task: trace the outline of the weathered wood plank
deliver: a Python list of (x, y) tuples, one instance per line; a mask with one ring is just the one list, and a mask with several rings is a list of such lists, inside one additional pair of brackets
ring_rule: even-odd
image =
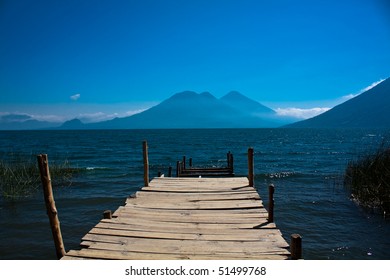
[(215, 228), (210, 228), (194, 226), (189, 226), (185, 227), (181, 226), (175, 226), (175, 224), (171, 224), (165, 223), (165, 225), (145, 224), (135, 224), (113, 223), (102, 221), (95, 226), (95, 228), (108, 229), (124, 230), (135, 231), (152, 232), (175, 233), (182, 233), (186, 234), (188, 233), (202, 235), (232, 235), (257, 236), (262, 235), (266, 232), (268, 235), (275, 234), (281, 235), (280, 230), (273, 228), (267, 228), (267, 232), (264, 228), (256, 228), (252, 227), (248, 228), (241, 228), (237, 227), (233, 228), (225, 228), (219, 231)]
[(95, 259), (111, 259), (126, 260), (130, 259), (145, 260), (191, 260), (191, 259), (198, 260), (216, 260), (220, 259), (223, 260), (245, 259), (249, 259), (280, 260), (288, 258), (282, 255), (262, 254), (239, 256), (228, 254), (222, 254), (202, 255), (193, 253), (191, 254), (177, 255), (179, 254), (153, 253), (134, 252), (120, 251), (114, 251), (94, 249), (83, 249), (79, 251), (72, 250), (67, 253), (68, 256), (88, 258)]
[(175, 192), (165, 192), (159, 191), (161, 192), (145, 191), (139, 191), (131, 198), (144, 199), (182, 199), (186, 201), (201, 200), (205, 201), (208, 200), (225, 200), (252, 199), (259, 200), (260, 198), (256, 191), (237, 192), (230, 192), (208, 193), (193, 193), (183, 192), (179, 193)]
[(244, 235), (232, 234), (211, 234), (189, 233), (178, 233), (162, 232), (127, 230), (122, 230), (108, 229), (95, 227), (89, 232), (95, 234), (112, 235), (132, 237), (153, 238), (167, 239), (188, 240), (197, 240), (220, 241), (253, 241), (257, 240), (260, 241), (273, 242), (282, 240), (279, 234), (274, 234), (261, 233), (253, 234), (248, 233)]
[(190, 210), (170, 209), (140, 208), (135, 206), (120, 207), (114, 214), (117, 213), (124, 213), (143, 216), (146, 216), (146, 218), (154, 218), (149, 215), (162, 216), (166, 216), (179, 217), (183, 218), (183, 216), (200, 217), (210, 217), (214, 218), (217, 217), (221, 219), (222, 223), (224, 219), (235, 219), (242, 218), (240, 219), (256, 218), (260, 219), (267, 216), (267, 212), (265, 208), (246, 209), (234, 210), (230, 209), (224, 210), (212, 210), (193, 209)]
[(163, 200), (145, 200), (129, 199), (126, 201), (126, 205), (131, 205), (136, 206), (139, 208), (171, 209), (222, 209), (261, 208), (263, 207), (261, 201), (257, 200), (244, 200), (220, 201), (184, 201), (176, 200), (171, 201)]
[(152, 246), (146, 242), (135, 243), (133, 244), (114, 244), (90, 241), (86, 241), (82, 243), (90, 249), (94, 249), (118, 251), (154, 253), (163, 253), (176, 255), (185, 254), (192, 254), (195, 252), (200, 255), (230, 254), (236, 256), (240, 255), (259, 254), (289, 254), (287, 249), (272, 247), (270, 246), (256, 247), (256, 251), (248, 246), (237, 246), (238, 244), (231, 246), (221, 243), (217, 245), (206, 246), (202, 247), (202, 250), (199, 250), (199, 245), (193, 244), (185, 244), (185, 243), (166, 245), (163, 243), (158, 244), (158, 246)]
[(176, 247), (183, 247), (206, 248), (217, 248), (223, 251), (251, 251), (255, 252), (264, 248), (274, 248), (284, 250), (289, 246), (286, 242), (273, 242), (271, 243), (255, 241), (218, 241), (196, 240), (174, 240), (166, 239), (162, 240), (158, 238), (150, 238), (148, 239), (136, 237), (125, 237), (110, 235), (102, 235), (89, 233), (84, 236), (82, 240), (88, 242), (120, 244), (130, 246), (138, 246), (148, 248), (149, 246), (155, 248), (163, 248), (167, 246)]
[(134, 215), (137, 214), (127, 209), (122, 210), (124, 211), (118, 211), (113, 214), (117, 215), (122, 218), (133, 219), (137, 218), (152, 222), (157, 221), (175, 222), (186, 223), (201, 223), (218, 224), (223, 223), (228, 224), (236, 224), (251, 223), (257, 225), (261, 223), (266, 223), (267, 214), (264, 214), (264, 216), (259, 218), (241, 218), (237, 215), (232, 217), (227, 217), (224, 219), (218, 216), (210, 216), (176, 215), (171, 215), (157, 214), (152, 217), (145, 213)]
[(102, 220), (101, 222), (111, 223), (116, 224), (123, 224), (131, 226), (134, 225), (144, 225), (156, 227), (167, 228), (174, 228), (181, 229), (179, 228), (200, 229), (208, 229), (216, 231), (218, 230), (233, 229), (245, 229), (258, 228), (256, 229), (265, 228), (276, 228), (276, 225), (273, 223), (259, 223), (257, 220), (251, 223), (245, 221), (245, 223), (231, 223), (220, 221), (217, 223), (193, 223), (185, 221), (178, 221), (180, 222), (157, 220), (157, 219), (152, 222), (150, 220), (137, 218), (127, 218), (121, 217), (121, 218)]

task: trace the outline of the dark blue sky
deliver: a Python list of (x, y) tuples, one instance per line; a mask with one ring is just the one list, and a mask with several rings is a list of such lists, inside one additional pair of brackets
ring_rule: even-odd
[(137, 0), (129, 1), (74, 1), (0, 0), (0, 113), (27, 113), (40, 118), (70, 118), (80, 116), (91, 120), (95, 117), (121, 116), (152, 105), (180, 91), (191, 90), (199, 92), (208, 91), (218, 98), (232, 90), (237, 90), (251, 98), (277, 109), (281, 108), (310, 109), (314, 107), (328, 108), (346, 99), (347, 95), (356, 94), (373, 83), (390, 76), (390, 5), (387, 0), (342, 0), (314, 1), (310, 0), (204, 1)]

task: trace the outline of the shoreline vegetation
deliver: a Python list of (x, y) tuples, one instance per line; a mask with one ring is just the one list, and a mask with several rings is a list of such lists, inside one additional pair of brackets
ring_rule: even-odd
[(383, 214), (385, 218), (390, 212), (390, 149), (389, 145), (383, 142), (377, 150), (378, 151), (363, 156), (356, 160), (351, 160), (346, 167), (344, 178), (344, 187), (349, 190), (351, 199), (364, 208)]
[[(11, 154), (5, 158), (0, 159), (0, 194), (5, 199), (14, 200), (30, 196), (38, 190), (41, 184), (40, 174), (35, 156), (24, 156)], [(53, 186), (70, 186), (72, 183), (72, 179), (75, 173), (80, 171), (76, 168), (72, 168), (68, 160), (54, 160), (50, 162), (50, 173), (52, 178)]]

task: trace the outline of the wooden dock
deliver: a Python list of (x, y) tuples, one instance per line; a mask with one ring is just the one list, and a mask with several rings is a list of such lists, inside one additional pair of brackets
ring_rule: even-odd
[(147, 145), (144, 141), (144, 187), (128, 198), (124, 206), (119, 207), (115, 212), (105, 211), (103, 219), (82, 238), (81, 249), (65, 252), (57, 213), (51, 188), (51, 183), (47, 155), (40, 155), (38, 158), (45, 195), (45, 200), (58, 257), (64, 260), (71, 259), (114, 259), (155, 260), (192, 259), (196, 260), (255, 259), (301, 259), (301, 237), (293, 233), (290, 247), (273, 221), (273, 185), (269, 189), (269, 212), (265, 209), (258, 193), (254, 187), (254, 174), (253, 149), (248, 149), (248, 177), (232, 177), (233, 169), (232, 156), (228, 155), (228, 167), (232, 171), (225, 177), (167, 177), (161, 176), (149, 181), (149, 167)]
[(111, 219), (103, 219), (87, 234), (82, 239), (82, 250), (70, 250), (62, 259), (162, 259), (166, 260), (175, 259), (285, 259), (290, 257), (289, 246), (275, 225), (267, 221), (268, 215), (255, 189), (248, 186), (248, 180), (245, 176), (231, 178), (155, 178), (150, 182), (148, 187), (144, 187), (132, 197), (128, 198), (125, 205), (114, 212)]
[(176, 177), (200, 177), (198, 176), (206, 177), (230, 177), (234, 176), (233, 158), (233, 154), (229, 151), (227, 154), (227, 165), (223, 167), (194, 167), (192, 163), (192, 158), (189, 159), (189, 166), (187, 166), (186, 162), (186, 158), (184, 155), (182, 161), (177, 161), (177, 166)]

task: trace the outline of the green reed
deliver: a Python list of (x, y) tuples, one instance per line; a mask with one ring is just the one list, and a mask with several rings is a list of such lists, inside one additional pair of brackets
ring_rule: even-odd
[(348, 164), (345, 171), (344, 182), (344, 186), (351, 191), (351, 197), (361, 205), (373, 209), (377, 209), (386, 215), (386, 213), (390, 213), (390, 148), (383, 143), (376, 152), (364, 156), (357, 160), (351, 161)]
[[(40, 188), (41, 182), (39, 171), (36, 158), (32, 156), (16, 156), (14, 155), (5, 159), (0, 159), (0, 192), (4, 199), (15, 199), (30, 196)], [(71, 167), (70, 163), (66, 160), (63, 161), (57, 161), (49, 162), (49, 167), (53, 186), (69, 186), (72, 182), (73, 175), (79, 170)]]

